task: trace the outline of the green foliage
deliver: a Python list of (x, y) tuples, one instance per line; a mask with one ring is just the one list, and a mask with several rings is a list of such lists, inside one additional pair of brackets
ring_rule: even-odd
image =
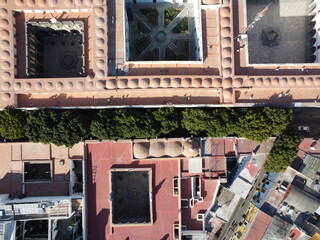
[(148, 20), (154, 25), (158, 25), (158, 19), (159, 13), (157, 9), (153, 8), (145, 8), (138, 10), (144, 15), (145, 15)]
[(142, 111), (131, 109), (121, 109), (114, 112), (116, 112), (114, 120), (117, 124), (119, 134), (120, 134), (119, 138), (130, 138), (134, 137), (139, 138), (156, 138), (156, 131), (154, 127), (155, 122), (150, 109), (145, 110), (147, 111)]
[(97, 137), (100, 139), (126, 139), (134, 137), (141, 138), (156, 137), (156, 130), (153, 128), (154, 124), (154, 119), (152, 115), (150, 110), (144, 111), (140, 111), (132, 109), (120, 109), (118, 110), (101, 110), (98, 114), (98, 116), (96, 120), (92, 122), (91, 127), (91, 131), (92, 135)]
[(164, 13), (165, 15), (165, 24), (167, 24), (167, 25), (171, 23), (176, 16), (180, 13), (182, 9), (177, 9), (172, 7), (168, 7), (170, 8), (165, 9)]
[(267, 118), (267, 119), (271, 126), (272, 130), (271, 132), (272, 136), (279, 136), (288, 126), (288, 125), (292, 120), (293, 114), (293, 110), (291, 109), (277, 108), (264, 107), (266, 108), (263, 108), (263, 112)]
[(90, 109), (83, 112), (67, 110), (62, 111), (54, 110), (42, 110), (32, 111), (27, 118), (25, 113), (19, 110), (9, 109), (0, 112), (0, 136), (10, 139), (17, 139), (25, 137), (24, 132), (31, 142), (53, 143), (57, 145), (64, 145), (70, 147), (76, 143), (88, 137), (91, 130), (92, 136), (102, 139), (154, 138), (167, 136), (171, 133), (183, 132), (183, 134), (191, 134), (201, 136), (217, 137), (232, 136), (244, 137), (250, 139), (261, 142), (272, 136), (280, 136), (287, 128), (292, 119), (292, 109), (270, 108), (265, 108), (209, 108), (205, 109), (195, 108), (187, 108), (183, 110), (175, 108), (143, 109), (133, 109), (99, 110), (92, 124), (84, 114), (90, 116)]
[(64, 145), (68, 147), (72, 147), (72, 146), (88, 136), (89, 123), (88, 119), (76, 111), (60, 111), (48, 110), (45, 109), (32, 112), (27, 119), (26, 134), (30, 141), (37, 142), (41, 142), (46, 144), (53, 143), (59, 146)]
[(278, 136), (286, 129), (292, 118), (292, 110), (288, 109), (268, 108), (257, 108), (253, 109), (241, 108), (218, 108), (213, 110), (191, 109), (185, 109), (183, 112), (182, 126), (192, 133), (198, 135), (199, 133), (212, 137), (222, 137), (232, 135), (246, 138), (260, 142), (264, 141), (272, 136)]
[(180, 124), (181, 117), (179, 111), (173, 108), (160, 108), (157, 110), (153, 111), (153, 114), (156, 121), (157, 127), (157, 136), (159, 136), (162, 134), (168, 134), (178, 128), (179, 128)]
[(237, 112), (235, 109), (231, 108), (222, 108), (218, 109), (213, 109), (212, 112), (212, 117), (211, 121), (210, 128), (207, 129), (207, 135), (211, 137), (222, 137), (230, 135), (235, 135), (237, 132), (237, 128), (236, 123), (239, 116), (240, 112)]
[(268, 156), (268, 160), (265, 165), (265, 170), (269, 172), (277, 172), (284, 171), (287, 167), (291, 165), (297, 154), (298, 149), (298, 145), (300, 141), (298, 133), (292, 129), (288, 129), (279, 137), (277, 139), (271, 151)]
[(0, 136), (4, 137), (4, 138), (12, 140), (13, 139), (20, 139), (25, 137), (25, 133), (26, 115), (23, 111), (15, 109), (9, 108), (6, 109), (0, 112)]
[(189, 18), (185, 17), (171, 30), (175, 33), (188, 33), (188, 19)]
[(149, 109), (145, 110), (133, 109), (105, 110), (98, 111), (97, 119), (92, 122), (91, 127), (91, 131), (92, 135), (101, 139), (115, 139), (138, 138), (154, 138), (163, 134), (167, 134), (179, 127), (180, 123), (180, 115), (174, 108), (160, 108), (157, 110), (153, 110)]
[(182, 113), (183, 118), (182, 119), (181, 124), (182, 122), (182, 127), (186, 129), (192, 134), (198, 135), (201, 134), (205, 134), (205, 133), (210, 126), (210, 121), (212, 117), (208, 111), (196, 108), (186, 108)]
[(272, 136), (271, 131), (272, 133), (272, 128), (269, 121), (263, 113), (263, 112), (255, 110), (248, 110), (245, 115), (243, 115), (238, 119), (237, 126), (237, 134), (242, 137), (254, 140), (260, 142), (267, 140), (268, 138)]

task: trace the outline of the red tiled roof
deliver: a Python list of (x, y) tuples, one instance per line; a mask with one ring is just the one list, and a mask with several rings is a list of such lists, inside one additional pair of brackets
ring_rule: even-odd
[[(189, 208), (182, 208), (182, 225), (186, 226), (187, 230), (203, 230), (202, 221), (197, 221), (197, 213), (204, 213), (211, 205), (216, 197), (217, 192), (220, 184), (218, 180), (203, 180), (202, 178), (201, 182), (202, 186), (201, 191), (202, 189), (203, 202), (196, 202), (193, 208), (187, 207)], [(192, 196), (191, 195), (191, 178), (185, 179), (181, 181), (181, 197), (189, 200)]]
[(225, 149), (224, 143), (225, 143), (223, 138), (218, 138), (220, 139), (213, 139), (209, 140), (211, 141), (211, 154), (214, 156), (224, 156), (225, 151), (224, 147)]
[(219, 156), (215, 157), (209, 157), (203, 158), (204, 163), (203, 166), (204, 170), (218, 171), (222, 171), (225, 172), (226, 170), (226, 157), (222, 156)]
[[(96, 143), (88, 144), (87, 175), (87, 199), (88, 221), (88, 239), (96, 240), (105, 239), (116, 240), (120, 239), (141, 240), (145, 240), (161, 239), (167, 237), (167, 239), (173, 239), (174, 223), (179, 222), (179, 201), (177, 196), (173, 196), (173, 178), (178, 175), (178, 160), (155, 161), (151, 160), (139, 161), (132, 161), (132, 147), (130, 142), (113, 143), (113, 142)], [(111, 228), (110, 215), (110, 205), (108, 198), (110, 193), (109, 189), (109, 170), (113, 167), (120, 167), (125, 168), (129, 167), (140, 168), (147, 167), (153, 169), (153, 208), (153, 216), (154, 224), (150, 226), (119, 227)], [(158, 186), (162, 182), (160, 189), (155, 190), (154, 186)]]
[(262, 239), (262, 237), (266, 231), (268, 226), (272, 219), (273, 218), (261, 211), (257, 214), (257, 215), (247, 235), (246, 240), (253, 240)]
[(258, 145), (258, 143), (254, 141), (246, 139), (238, 139), (237, 141), (238, 153), (250, 153), (254, 150), (255, 150)]
[(225, 148), (224, 153), (226, 156), (231, 155), (235, 155), (235, 148), (236, 142), (237, 142), (235, 138), (227, 138), (223, 140), (225, 141), (224, 142)]

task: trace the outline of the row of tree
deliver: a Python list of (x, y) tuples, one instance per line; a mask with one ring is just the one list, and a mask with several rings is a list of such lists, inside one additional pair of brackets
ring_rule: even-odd
[(154, 138), (158, 137), (186, 135), (217, 137), (230, 136), (237, 136), (246, 138), (261, 142), (272, 136), (279, 136), (285, 130), (292, 119), (292, 109), (274, 108), (264, 107), (266, 108), (218, 108), (212, 109), (190, 108), (183, 109), (171, 108), (147, 109), (128, 109), (96, 110), (56, 110), (44, 109), (27, 112), (10, 108), (0, 112), (0, 136), (7, 139), (21, 139), (26, 138), (33, 142), (52, 143), (59, 145), (64, 145), (69, 147), (82, 140), (91, 137), (102, 139)]
[(184, 109), (170, 108), (148, 109), (126, 109), (104, 110), (56, 110), (44, 109), (28, 112), (10, 108), (0, 111), (0, 136), (9, 140), (22, 139), (34, 142), (53, 143), (59, 146), (63, 145), (70, 147), (82, 140), (90, 138), (106, 139), (152, 138), (160, 137), (203, 136), (213, 137), (236, 136), (250, 139), (261, 142), (272, 136), (278, 137), (269, 155), (269, 159), (265, 166), (267, 172), (278, 172), (286, 169), (296, 156), (299, 137), (297, 132), (287, 129), (292, 119), (292, 110), (288, 109), (264, 107), (266, 108), (217, 108), (213, 109), (189, 108)]

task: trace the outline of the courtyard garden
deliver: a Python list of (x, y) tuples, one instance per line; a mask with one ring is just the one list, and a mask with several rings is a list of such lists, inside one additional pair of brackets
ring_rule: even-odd
[(182, 10), (181, 8), (176, 8), (170, 7), (164, 10), (165, 24), (167, 25), (171, 23), (177, 16)]
[(159, 61), (164, 60), (175, 61), (182, 61), (193, 60), (194, 55), (190, 50), (194, 48), (194, 42), (192, 41), (194, 32), (189, 25), (190, 18), (189, 13), (192, 6), (186, 4), (184, 8), (177, 4), (144, 4), (140, 6), (137, 4), (132, 4), (128, 14), (132, 16), (129, 20), (129, 39), (130, 48), (134, 51), (130, 51), (130, 60), (137, 61)]
[(189, 18), (185, 17), (173, 28), (173, 32), (176, 33), (183, 33), (188, 34), (188, 19)]
[(159, 13), (157, 9), (155, 8), (143, 8), (139, 10), (148, 20), (150, 22), (154, 25), (158, 25), (158, 21)]

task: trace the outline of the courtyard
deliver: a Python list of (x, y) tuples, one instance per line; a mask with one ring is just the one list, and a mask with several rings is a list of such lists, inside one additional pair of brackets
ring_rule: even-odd
[(158, 4), (142, 3), (136, 4), (130, 3), (126, 3), (126, 11), (128, 23), (127, 42), (129, 45), (129, 52), (127, 49), (127, 59), (130, 61), (185, 61), (200, 60), (200, 51), (199, 42), (194, 40), (197, 39), (197, 34), (194, 9), (194, 4), (192, 3), (177, 4), (167, 3), (156, 3)]
[(247, 25), (249, 25), (254, 19), (257, 14), (270, 4), (266, 13), (261, 20), (257, 22), (251, 30), (247, 32), (248, 34), (248, 47), (249, 63), (252, 64), (302, 63), (308, 63), (316, 61), (313, 55), (314, 50), (313, 47), (315, 40), (312, 33), (313, 31), (311, 22), (313, 17), (309, 13), (310, 7), (307, 0), (267, 0), (263, 1), (257, 0), (246, 0), (247, 8)]
[(112, 183), (112, 220), (113, 224), (127, 224), (146, 223), (150, 223), (152, 218), (150, 209), (149, 190), (149, 181), (151, 176), (151, 171), (132, 171), (130, 168), (130, 171), (111, 171), (112, 177), (111, 179)]
[(35, 78), (79, 77), (84, 76), (84, 40), (83, 36), (84, 30), (84, 23), (81, 21), (61, 21), (63, 22), (56, 21), (50, 22), (43, 21), (39, 22), (27, 22), (27, 67), (28, 77)]

